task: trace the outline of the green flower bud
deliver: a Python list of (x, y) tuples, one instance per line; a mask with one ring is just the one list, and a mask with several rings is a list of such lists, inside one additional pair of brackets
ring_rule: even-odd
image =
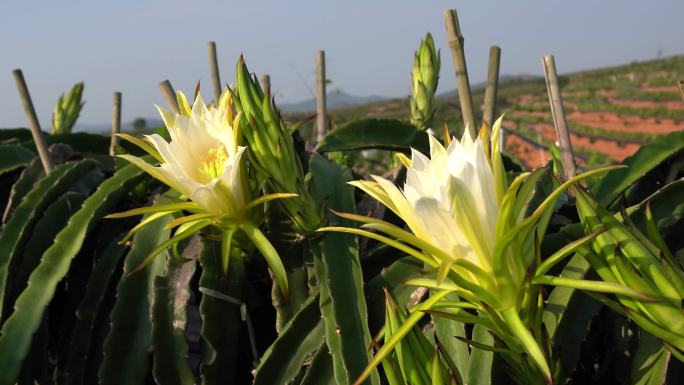
[(271, 192), (298, 194), (297, 198), (288, 199), (280, 202), (288, 216), (293, 220), (296, 233), (304, 235), (310, 234), (320, 227), (321, 216), (317, 207), (306, 186), (303, 167), (295, 149), (292, 136), (293, 130), (286, 125), (269, 94), (263, 92), (257, 78), (250, 75), (242, 56), (237, 63), (237, 79), (235, 103), (239, 121), (239, 130), (247, 143), (251, 162)]
[(84, 85), (83, 81), (75, 85), (66, 95), (62, 94), (55, 107), (52, 118), (52, 134), (60, 134), (71, 133), (73, 127), (77, 119), (84, 104), (82, 101), (82, 96)]
[(440, 58), (439, 51), (436, 51), (432, 36), (428, 33), (415, 54), (414, 64), (412, 70), (412, 94), (410, 98), (410, 119), (411, 123), (420, 129), (424, 130), (432, 126), (432, 122), (435, 112), (435, 105), (434, 100), (439, 78), (440, 66)]

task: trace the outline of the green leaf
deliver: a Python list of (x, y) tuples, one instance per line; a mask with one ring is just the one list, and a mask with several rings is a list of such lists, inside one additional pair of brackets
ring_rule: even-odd
[[(366, 303), (363, 291), (363, 280), (358, 252), (357, 238), (346, 234), (326, 233), (321, 239), (316, 251), (315, 263), (316, 275), (320, 290), (320, 303), (329, 349), (332, 354), (335, 377), (338, 383), (348, 383), (354, 380), (366, 367), (370, 357), (368, 349), (371, 339), (368, 328)], [(331, 162), (316, 153), (310, 160), (310, 168), (312, 173), (315, 199), (319, 205), (343, 212), (355, 212), (355, 203), (353, 189), (346, 183), (352, 179), (349, 170)], [(374, 370), (372, 380), (366, 383), (378, 384), (379, 380)], [(333, 221), (340, 220), (329, 211), (328, 220)]]
[(393, 119), (381, 119), (373, 118), (358, 120), (350, 123), (331, 131), (319, 144), (316, 150), (320, 152), (343, 151), (369, 149), (382, 149), (408, 152), (410, 147), (429, 154), (429, 144), (427, 134), (410, 124)]
[(312, 295), (306, 301), (301, 308), (286, 325), (278, 337), (264, 354), (256, 371), (253, 385), (287, 384), (291, 382), (300, 371), (308, 355), (319, 349), (321, 342), (324, 338), (324, 324), (321, 318), (318, 295)]
[(87, 235), (104, 213), (111, 207), (138, 182), (143, 172), (134, 165), (121, 170), (102, 184), (95, 193), (88, 198), (78, 212), (73, 215), (69, 223), (57, 236), (54, 243), (44, 254), (40, 264), (31, 275), (28, 286), (16, 301), (14, 313), (4, 323), (0, 337), (0, 357), (4, 370), (0, 371), (0, 383), (9, 385), (14, 383), (22, 362), (29, 348), (33, 334), (39, 327), (44, 311), (54, 294), (57, 284), (67, 274), (72, 259), (80, 249)]
[(35, 157), (35, 154), (31, 151), (20, 145), (12, 144), (0, 145), (0, 175), (25, 166)]
[(593, 186), (592, 191), (594, 196), (599, 197), (599, 204), (605, 207), (611, 203), (617, 198), (619, 194), (660, 164), (667, 159), (680, 152), (684, 149), (684, 130), (659, 137), (652, 142), (642, 147), (634, 154), (623, 161), (622, 164), (628, 166), (627, 168), (610, 171)]
[[(154, 259), (145, 269), (134, 274), (129, 275), (157, 245), (169, 238), (170, 232), (165, 227), (172, 217), (165, 217), (146, 225), (134, 236), (130, 250), (124, 260), (123, 272), (116, 289), (117, 299), (110, 315), (111, 327), (104, 344), (104, 359), (98, 374), (100, 384), (107, 385), (129, 384), (133, 385), (144, 384), (149, 365), (149, 350), (151, 342), (151, 305), (153, 298), (153, 289), (154, 277), (160, 273), (165, 261), (161, 258)], [(156, 204), (168, 201), (163, 197), (157, 199)]]
[(36, 184), (17, 207), (9, 220), (3, 228), (2, 234), (0, 234), (0, 310), (3, 306), (7, 277), (11, 267), (16, 263), (14, 259), (22, 250), (31, 230), (41, 214), (52, 202), (63, 194), (83, 176), (95, 168), (97, 164), (91, 160), (83, 160), (78, 162), (64, 164), (58, 167), (49, 175)]

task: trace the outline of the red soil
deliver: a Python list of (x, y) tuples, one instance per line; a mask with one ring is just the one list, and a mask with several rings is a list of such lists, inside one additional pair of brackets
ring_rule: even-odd
[(676, 122), (671, 119), (642, 118), (635, 116), (620, 116), (614, 113), (606, 112), (580, 112), (576, 111), (568, 114), (567, 119), (572, 123), (594, 127), (608, 130), (637, 132), (655, 134), (664, 134), (672, 132), (684, 130), (684, 122)]
[(540, 111), (515, 111), (511, 113), (511, 115), (528, 116), (550, 118), (550, 112)]
[(651, 92), (679, 92), (679, 89), (677, 85), (669, 85), (667, 86), (655, 86), (651, 87), (647, 86), (643, 86), (640, 88), (644, 91)]
[[(619, 162), (631, 155), (639, 149), (640, 145), (633, 143), (621, 143), (609, 140), (598, 138), (592, 138), (576, 134), (571, 132), (571, 143), (574, 148), (583, 148), (592, 150), (610, 156), (614, 161)], [(552, 125), (544, 123), (532, 124), (532, 128), (546, 139), (552, 141), (556, 141), (556, 132)]]
[(670, 110), (678, 110), (684, 108), (684, 102), (680, 101), (665, 101), (661, 102), (641, 100), (610, 99), (610, 103), (618, 105), (628, 106), (634, 108), (640, 109), (645, 108), (645, 109), (652, 108), (664, 108)]
[(550, 158), (550, 155), (547, 150), (541, 147), (534, 146), (514, 133), (506, 132), (505, 139), (505, 147), (507, 152), (514, 153), (517, 158), (523, 163), (523, 165), (530, 169), (535, 169), (546, 164)]

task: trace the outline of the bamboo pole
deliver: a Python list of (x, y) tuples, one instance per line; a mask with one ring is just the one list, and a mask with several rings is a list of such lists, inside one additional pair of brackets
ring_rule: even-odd
[(169, 80), (165, 80), (159, 84), (159, 87), (161, 92), (170, 108), (173, 113), (178, 114), (179, 112), (179, 106), (176, 97), (175, 92)]
[[(500, 58), (501, 49), (497, 46), (490, 46), (489, 56), (487, 82), (485, 91), (483, 115), (483, 124), (486, 123), (491, 127), (496, 118), (496, 108), (499, 78)], [(500, 140), (499, 151), (503, 153), (505, 146), (505, 133), (502, 128), (500, 131)]]
[(114, 156), (119, 142), (119, 139), (117, 135), (121, 132), (121, 118), (122, 96), (122, 92), (114, 92), (113, 97), (113, 107), (112, 124), (111, 139), (110, 143), (109, 152), (110, 156)]
[(266, 74), (263, 74), (260, 78), (260, 85), (261, 87), (263, 92), (268, 95), (271, 95), (270, 75)]
[(458, 94), (462, 112), (463, 120), (474, 138), (477, 134), (477, 127), (475, 121), (471, 91), (468, 76), (464, 51), (464, 39), (461, 32), (456, 10), (448, 10), (443, 13), (446, 28), (448, 41), (455, 70), (457, 83)]
[(558, 140), (560, 147), (564, 172), (567, 179), (576, 175), (576, 167), (568, 128), (561, 95), (555, 63), (554, 55), (545, 55), (542, 60), (544, 69), (547, 88), (550, 105)]
[(317, 113), (317, 143), (321, 143), (328, 131), (326, 91), (325, 51), (319, 50), (316, 57), (316, 69), (317, 91), (316, 99)]
[(211, 71), (211, 75), (214, 93), (214, 100), (217, 104), (220, 99), (221, 91), (220, 75), (219, 72), (216, 45), (214, 41), (210, 41), (208, 44), (209, 62)]
[(489, 52), (488, 73), (484, 99), (483, 120), (483, 125), (485, 121), (490, 126), (492, 125), (495, 119), (499, 77), (500, 59), (500, 55), (501, 51), (499, 46), (491, 46)]
[(679, 80), (678, 84), (679, 86), (680, 92), (681, 94), (683, 102), (684, 100), (684, 80)]
[(34, 141), (40, 158), (46, 174), (50, 174), (54, 168), (52, 161), (50, 157), (46, 142), (42, 132), (24, 77), (22, 71), (19, 69), (15, 69), (13, 73), (18, 91)]

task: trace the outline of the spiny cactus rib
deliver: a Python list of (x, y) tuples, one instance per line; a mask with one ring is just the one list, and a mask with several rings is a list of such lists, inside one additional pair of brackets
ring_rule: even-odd
[(316, 149), (319, 153), (328, 152), (370, 149), (381, 149), (410, 152), (410, 147), (429, 154), (429, 142), (428, 135), (414, 126), (396, 119), (376, 118), (369, 118), (354, 121), (337, 128), (329, 133), (318, 145)]
[(8, 200), (2, 219), (2, 223), (6, 224), (14, 210), (19, 204), (21, 200), (33, 187), (36, 182), (37, 182), (43, 171), (42, 163), (38, 157), (35, 157), (23, 170), (18, 179), (12, 186)]
[(25, 166), (30, 163), (35, 156), (34, 153), (21, 145), (13, 144), (8, 144), (6, 145), (0, 145), (0, 175)]
[(186, 296), (189, 282), (195, 267), (195, 260), (181, 265), (172, 258), (168, 258), (168, 270), (166, 276), (156, 276), (154, 284), (154, 299), (152, 317), (152, 330), (153, 374), (158, 385), (195, 384), (194, 377), (188, 363), (188, 349), (185, 334), (186, 317), (185, 310), (187, 300)]
[[(132, 384), (130, 385), (143, 384), (147, 375), (149, 363), (148, 357), (151, 340), (151, 305), (153, 297), (153, 278), (160, 273), (164, 263), (163, 258), (156, 258), (144, 269), (133, 275), (127, 273), (136, 268), (149, 253), (159, 244), (169, 238), (170, 231), (164, 227), (171, 221), (172, 217), (166, 216), (143, 227), (133, 238), (131, 248), (125, 258), (122, 276), (116, 288), (117, 298), (110, 316), (111, 327), (104, 344), (104, 359), (98, 374), (100, 384), (105, 385)], [(156, 199), (155, 204), (170, 203), (166, 197)]]
[(84, 383), (84, 373), (96, 320), (99, 310), (117, 266), (127, 247), (118, 244), (114, 239), (102, 252), (100, 258), (92, 272), (85, 293), (76, 313), (77, 319), (76, 324), (73, 329), (69, 350), (69, 356), (65, 371), (66, 383), (74, 385)]
[(0, 309), (2, 309), (5, 295), (8, 273), (14, 259), (22, 249), (30, 234), (32, 228), (42, 212), (56, 199), (65, 192), (84, 175), (96, 167), (96, 163), (91, 160), (84, 160), (76, 162), (67, 163), (56, 168), (50, 175), (38, 182), (30, 192), (24, 197), (3, 229), (0, 235)]
[[(202, 360), (200, 371), (204, 385), (234, 383), (236, 374), (240, 335), (244, 324), (241, 318), (240, 306), (203, 293), (199, 308), (202, 323), (200, 332), (202, 343)], [(200, 259), (202, 273), (199, 283), (200, 287), (212, 290), (240, 301), (243, 301), (244, 279), (244, 269), (240, 255), (233, 256), (227, 276), (222, 273), (220, 244), (205, 238), (203, 244)]]
[(80, 194), (69, 191), (50, 205), (42, 214), (40, 218), (32, 228), (31, 235), (26, 242), (21, 254), (17, 254), (17, 266), (13, 269), (8, 277), (7, 290), (3, 318), (8, 317), (17, 298), (25, 288), (32, 272), (39, 264), (43, 253), (51, 246), (55, 237), (64, 227), (70, 218), (78, 209), (87, 197)]
[[(315, 261), (316, 274), (320, 289), (320, 306), (325, 325), (326, 336), (329, 349), (332, 354), (335, 377), (338, 383), (351, 383), (367, 367), (370, 357), (369, 347), (371, 340), (368, 329), (367, 311), (363, 288), (363, 281), (358, 253), (358, 245), (355, 238), (345, 234), (335, 233), (326, 233), (317, 246)], [(314, 196), (319, 206), (326, 204), (327, 208), (343, 212), (355, 212), (355, 204), (353, 191), (347, 183), (352, 179), (350, 171), (339, 166), (316, 154), (311, 158), (310, 165), (314, 186)], [(379, 384), (379, 378), (375, 370), (370, 378), (364, 384)], [(340, 220), (330, 212), (328, 220)]]
[(67, 273), (72, 259), (80, 249), (87, 235), (95, 223), (100, 220), (102, 214), (118, 201), (142, 176), (142, 171), (133, 165), (122, 169), (113, 176), (101, 184), (97, 191), (86, 200), (80, 210), (74, 214), (67, 225), (57, 236), (54, 243), (44, 254), (40, 264), (32, 273), (27, 287), (15, 302), (15, 310), (3, 325), (0, 337), (0, 360), (3, 364), (3, 369), (0, 373), (0, 385), (10, 385), (14, 383), (22, 362), (30, 347), (32, 336), (39, 326), (46, 307), (54, 295), (57, 284)]
[(319, 347), (313, 357), (310, 365), (300, 384), (301, 385), (336, 385), (333, 376), (332, 358), (325, 340), (321, 342)]
[(324, 327), (319, 308), (319, 295), (312, 295), (305, 302), (302, 307), (285, 326), (280, 335), (264, 354), (257, 368), (253, 385), (289, 384), (299, 372), (307, 357), (315, 350), (320, 347), (321, 342), (324, 337)]

